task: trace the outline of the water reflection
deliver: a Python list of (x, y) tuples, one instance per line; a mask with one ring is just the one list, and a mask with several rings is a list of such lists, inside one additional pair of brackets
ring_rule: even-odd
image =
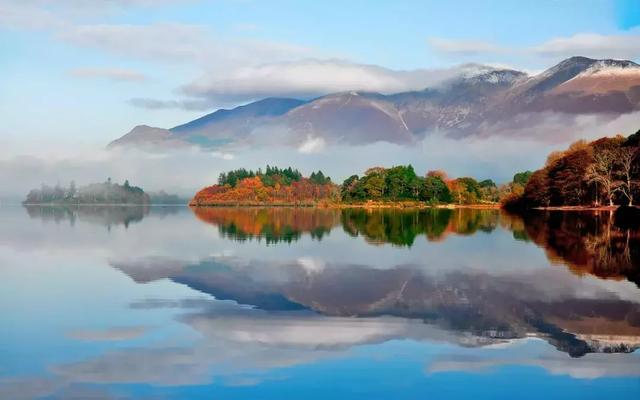
[(303, 233), (309, 233), (312, 238), (320, 240), (338, 224), (340, 214), (337, 210), (313, 208), (288, 208), (284, 207), (266, 208), (234, 208), (203, 207), (191, 209), (200, 220), (217, 226), (222, 236), (240, 241), (244, 241), (253, 239), (260, 240), (264, 238), (267, 244), (273, 244), (281, 242), (290, 243), (299, 239)]
[(58, 224), (68, 222), (72, 227), (79, 220), (85, 222), (110, 228), (117, 225), (124, 225), (127, 229), (130, 224), (139, 222), (151, 213), (158, 216), (165, 216), (177, 212), (177, 207), (173, 206), (169, 207), (157, 207), (146, 205), (139, 206), (117, 205), (104, 206), (82, 205), (26, 205), (24, 206), (30, 218)]
[(341, 214), (341, 220), (344, 231), (353, 236), (362, 235), (369, 243), (376, 244), (390, 243), (399, 246), (411, 246), (418, 235), (425, 235), (428, 241), (436, 241), (444, 239), (447, 234), (453, 233), (461, 235), (470, 235), (478, 231), (489, 232), (496, 228), (499, 218), (499, 213), (495, 210), (449, 209), (406, 210), (402, 209), (377, 210), (355, 209), (344, 209)]
[(453, 337), (464, 335), (479, 344), (497, 343), (509, 339), (535, 336), (543, 338), (560, 350), (576, 357), (593, 352), (631, 352), (640, 346), (640, 302), (620, 298), (596, 284), (582, 282), (577, 277), (550, 270), (535, 274), (529, 272), (493, 273), (490, 269), (470, 272), (463, 270), (434, 275), (420, 265), (403, 265), (383, 270), (361, 266), (333, 264), (310, 268), (298, 259), (276, 264), (238, 258), (214, 258), (194, 264), (174, 265), (174, 270), (165, 275), (143, 277), (149, 266), (134, 262), (119, 262), (112, 265), (138, 281), (167, 278), (220, 299), (229, 300), (271, 311), (285, 311), (307, 309), (328, 316), (368, 318), (379, 316), (390, 316), (417, 319), (451, 333)]
[(616, 219), (613, 212), (605, 211), (567, 212), (553, 211), (549, 212), (533, 212), (523, 216), (526, 235), (534, 242), (545, 249), (550, 260), (564, 264), (577, 274), (589, 274), (603, 278), (612, 279), (626, 279), (640, 286), (640, 226), (622, 226)]
[[(559, 382), (576, 396), (597, 393), (623, 398), (638, 391), (640, 334), (640, 290), (637, 286), (638, 236), (634, 226), (621, 225), (606, 213), (543, 213), (515, 216), (492, 210), (241, 209), (230, 208), (146, 210), (134, 225), (124, 209), (55, 211), (39, 209), (8, 213), (0, 207), (0, 266), (5, 285), (0, 294), (0, 324), (6, 332), (0, 342), (0, 398), (162, 397), (167, 398), (287, 398), (323, 386), (321, 397), (351, 398), (354, 381), (365, 380), (363, 396), (392, 398), (403, 390), (415, 389), (415, 398), (429, 390), (437, 397), (468, 398), (480, 392), (493, 398), (492, 387), (507, 387), (516, 375), (533, 397), (552, 394)], [(331, 374), (331, 384), (316, 380)], [(463, 388), (451, 397), (452, 386)], [(588, 378), (588, 384), (573, 381)], [(616, 378), (617, 386), (606, 385)]]
[(225, 237), (241, 241), (264, 238), (267, 244), (283, 241), (289, 243), (300, 239), (305, 232), (318, 241), (340, 224), (345, 232), (354, 237), (362, 236), (368, 243), (375, 244), (389, 243), (399, 246), (411, 246), (418, 235), (425, 235), (428, 241), (442, 240), (447, 234), (471, 235), (478, 231), (491, 232), (498, 224), (500, 213), (496, 210), (448, 209), (428, 209), (424, 210), (408, 209), (365, 209), (359, 208), (345, 209), (289, 208), (241, 208), (209, 207), (191, 209), (200, 220), (217, 226), (221, 234)]

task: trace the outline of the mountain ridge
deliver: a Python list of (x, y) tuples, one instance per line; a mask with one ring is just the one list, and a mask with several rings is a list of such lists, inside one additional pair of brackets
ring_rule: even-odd
[[(640, 110), (640, 65), (628, 60), (598, 59), (576, 56), (564, 60), (541, 73), (532, 76), (518, 70), (477, 65), (466, 65), (460, 74), (437, 85), (419, 90), (388, 94), (358, 91), (332, 93), (309, 100), (270, 97), (229, 109), (220, 109), (189, 122), (168, 129), (140, 126), (118, 139), (110, 143), (108, 147), (152, 146), (168, 148), (193, 145), (209, 148), (241, 143), (249, 145), (266, 140), (280, 140), (285, 144), (297, 145), (311, 138), (321, 138), (328, 143), (363, 144), (381, 141), (407, 145), (420, 140), (427, 132), (442, 131), (453, 137), (460, 138), (491, 133), (495, 126), (504, 126), (505, 134), (512, 134), (522, 127), (519, 116), (550, 112), (572, 115), (588, 114), (619, 115)], [(528, 124), (540, 122), (537, 118), (525, 118)]]

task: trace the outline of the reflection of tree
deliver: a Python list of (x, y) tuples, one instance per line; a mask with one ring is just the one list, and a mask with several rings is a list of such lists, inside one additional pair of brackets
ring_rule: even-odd
[(264, 238), (268, 244), (282, 242), (290, 243), (299, 239), (303, 233), (309, 233), (313, 239), (321, 240), (335, 226), (339, 223), (340, 210), (316, 208), (289, 208), (281, 207), (261, 208), (200, 207), (191, 209), (200, 220), (216, 225), (223, 236), (241, 241)]
[(67, 220), (73, 226), (77, 220), (105, 226), (109, 228), (115, 225), (123, 225), (127, 227), (132, 223), (139, 222), (150, 213), (150, 207), (145, 205), (141, 206), (100, 206), (78, 205), (30, 205), (24, 206), (29, 216), (33, 219), (40, 219), (44, 221), (51, 221), (58, 224)]
[(640, 231), (628, 228), (624, 229), (615, 224), (612, 211), (570, 212), (550, 211), (527, 213), (524, 217), (527, 234), (535, 243), (546, 249), (549, 258), (566, 264), (576, 274), (591, 274), (602, 278), (621, 279), (627, 279), (640, 285)]
[(389, 243), (399, 246), (411, 246), (418, 235), (425, 235), (429, 241), (442, 240), (449, 232), (464, 235), (473, 234), (479, 230), (489, 232), (497, 226), (500, 215), (498, 210), (448, 209), (405, 210), (401, 209), (345, 209), (342, 214), (342, 222), (344, 230), (352, 236), (362, 235), (371, 243)]

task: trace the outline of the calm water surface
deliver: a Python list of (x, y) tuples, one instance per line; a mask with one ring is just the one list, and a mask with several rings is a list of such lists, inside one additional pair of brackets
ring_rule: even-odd
[(52, 208), (0, 207), (0, 399), (134, 398), (149, 399), (398, 399), (489, 398), (636, 399), (640, 392), (640, 258), (640, 231), (607, 213), (540, 213), (521, 218), (490, 210), (383, 211), (292, 209), (211, 209), (110, 207)]

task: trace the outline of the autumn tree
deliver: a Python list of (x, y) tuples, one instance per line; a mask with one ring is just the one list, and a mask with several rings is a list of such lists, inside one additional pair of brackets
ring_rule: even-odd
[(593, 162), (586, 168), (586, 176), (589, 181), (597, 185), (596, 193), (598, 194), (603, 193), (608, 202), (609, 206), (613, 206), (613, 196), (617, 186), (615, 163), (616, 165), (616, 151), (608, 147), (605, 148), (597, 149), (593, 156)]
[(635, 187), (639, 184), (634, 178), (634, 174), (638, 168), (638, 148), (636, 147), (627, 146), (627, 147), (619, 147), (615, 153), (616, 163), (619, 168), (617, 172), (619, 179), (616, 184), (616, 190), (623, 194), (628, 201), (629, 206), (633, 205)]

